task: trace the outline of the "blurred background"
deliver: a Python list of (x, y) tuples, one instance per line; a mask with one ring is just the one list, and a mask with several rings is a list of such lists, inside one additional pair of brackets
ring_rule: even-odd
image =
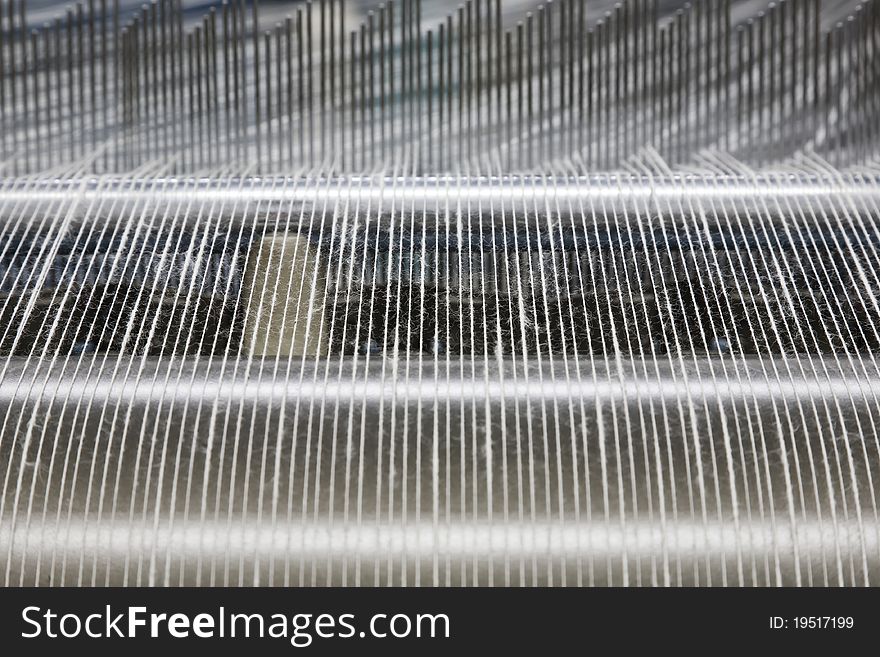
[[(55, 18), (68, 7), (76, 4), (75, 2), (52, 0), (27, 0), (28, 18), (34, 26)], [(261, 23), (264, 28), (281, 20), (305, 1), (287, 0), (259, 0)], [(860, 3), (856, 0), (820, 0), (823, 8), (823, 30), (844, 19)], [(423, 27), (427, 28), (441, 21), (455, 7), (459, 4), (442, 0), (422, 0), (422, 17)], [(752, 17), (773, 3), (769, 0), (731, 0), (733, 22), (738, 23)], [(536, 0), (501, 0), (505, 21), (517, 22), (529, 11), (543, 3)], [(352, 20), (360, 21), (368, 12), (382, 4), (381, 0), (348, 0), (346, 4)], [(199, 20), (210, 7), (221, 5), (221, 1), (201, 0), (182, 0), (183, 6), (191, 20)], [(598, 19), (617, 5), (617, 0), (589, 0), (586, 4), (588, 12)], [(658, 0), (658, 10), (661, 15), (671, 14), (690, 3), (679, 0)], [(121, 10), (134, 12), (143, 6), (143, 0), (119, 0)], [(1, 0), (4, 5), (13, 0)], [(97, 5), (101, 0), (93, 0)]]

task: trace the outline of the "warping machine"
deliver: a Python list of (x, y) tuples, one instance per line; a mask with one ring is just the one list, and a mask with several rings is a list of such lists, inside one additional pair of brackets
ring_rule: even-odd
[(57, 6), (4, 0), (0, 28), (0, 560), (6, 585), (873, 585), (880, 579), (880, 366), (880, 4), (836, 1), (628, 0), (624, 2), (471, 0), (453, 7), (417, 0), (218, 3), (200, 7), (164, 0), (137, 7), (111, 0)]

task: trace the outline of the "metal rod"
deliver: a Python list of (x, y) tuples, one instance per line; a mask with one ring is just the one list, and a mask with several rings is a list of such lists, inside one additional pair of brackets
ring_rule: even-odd
[[(587, 400), (600, 404), (633, 400), (665, 402), (686, 399), (725, 403), (735, 400), (770, 402), (804, 399), (821, 400), (845, 397), (861, 404), (874, 404), (880, 393), (880, 372), (847, 370), (830, 357), (780, 356), (770, 358), (736, 357), (646, 361), (638, 358), (618, 365), (603, 361), (582, 365), (579, 374), (572, 363), (507, 361), (458, 359), (421, 363), (419, 373), (404, 382), (384, 376), (382, 357), (375, 357), (367, 364), (353, 365), (349, 357), (298, 357), (291, 359), (289, 376), (282, 378), (271, 375), (277, 370), (288, 371), (288, 358), (259, 358), (250, 363), (251, 375), (245, 379), (231, 374), (237, 369), (228, 362), (209, 365), (199, 360), (160, 361), (135, 359), (141, 375), (130, 378), (112, 375), (112, 371), (126, 371), (125, 358), (119, 367), (108, 365), (101, 371), (86, 377), (62, 369), (11, 361), (0, 384), (0, 406), (32, 403), (53, 398), (88, 399), (94, 404), (147, 405), (170, 400), (210, 404), (219, 399), (269, 406), (284, 402), (307, 402), (372, 404), (389, 398), (400, 404), (433, 402), (492, 403)], [(790, 371), (790, 377), (770, 378), (758, 374), (762, 371)], [(723, 361), (728, 377), (718, 377)], [(327, 367), (338, 375), (325, 377)]]
[(782, 174), (748, 179), (737, 176), (709, 176), (683, 175), (653, 180), (643, 176), (611, 174), (586, 176), (511, 176), (462, 178), (449, 176), (411, 177), (260, 178), (256, 177), (218, 181), (205, 178), (157, 178), (146, 184), (126, 178), (50, 179), (23, 186), (0, 180), (0, 206), (19, 209), (23, 203), (35, 214), (43, 207), (51, 211), (60, 202), (78, 201), (84, 208), (99, 199), (109, 206), (116, 201), (117, 207), (214, 204), (238, 207), (243, 215), (259, 203), (262, 213), (271, 213), (280, 204), (315, 204), (328, 209), (346, 202), (376, 211), (386, 208), (409, 206), (419, 211), (471, 206), (500, 211), (523, 207), (548, 207), (557, 211), (614, 213), (624, 209), (667, 208), (687, 199), (690, 204), (711, 203), (716, 211), (736, 207), (760, 207), (795, 198), (818, 210), (828, 203), (863, 201), (880, 202), (880, 177), (865, 175), (830, 178)]

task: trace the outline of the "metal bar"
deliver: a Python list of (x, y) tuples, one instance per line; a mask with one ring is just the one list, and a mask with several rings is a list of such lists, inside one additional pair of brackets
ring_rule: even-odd
[(270, 214), (281, 206), (309, 204), (330, 208), (348, 202), (375, 211), (408, 206), (426, 210), (459, 206), (505, 209), (549, 205), (561, 211), (614, 213), (624, 209), (673, 206), (682, 199), (714, 203), (715, 208), (753, 207), (796, 198), (817, 210), (829, 203), (860, 200), (880, 202), (880, 177), (865, 175), (831, 178), (782, 174), (748, 179), (737, 176), (706, 176), (684, 175), (661, 179), (614, 174), (572, 177), (544, 176), (509, 176), (472, 178), (438, 177), (383, 178), (375, 177), (297, 178), (253, 178), (224, 180), (222, 184), (210, 179), (172, 178), (151, 179), (149, 185), (123, 178), (49, 180), (30, 183), (26, 188), (0, 179), (0, 206), (20, 208), (23, 203), (34, 213), (65, 200), (78, 199), (84, 208), (99, 197), (108, 205), (117, 200), (119, 207), (193, 204), (237, 205), (243, 215), (255, 209), (259, 203), (260, 214)]
[[(126, 362), (108, 364), (96, 374), (81, 376), (58, 367), (48, 368), (20, 360), (11, 361), (0, 384), (0, 406), (35, 403), (53, 398), (88, 399), (93, 404), (121, 404), (144, 405), (174, 401), (209, 404), (219, 399), (270, 405), (282, 403), (309, 402), (370, 404), (393, 398), (398, 404), (435, 402), (490, 403), (587, 399), (598, 404), (631, 400), (660, 402), (687, 399), (720, 403), (735, 400), (773, 402), (802, 399), (829, 400), (842, 397), (873, 405), (880, 396), (880, 372), (850, 371), (831, 357), (792, 356), (760, 359), (756, 357), (695, 358), (646, 360), (635, 358), (617, 364), (600, 359), (587, 366), (588, 356), (583, 356), (579, 374), (573, 362), (532, 362), (465, 359), (422, 363), (407, 381), (383, 376), (383, 358), (374, 355), (369, 361), (353, 365), (351, 357), (295, 358), (288, 369), (288, 359), (265, 358), (251, 361), (248, 378), (232, 376), (236, 369), (231, 361), (208, 364), (203, 360), (146, 361), (133, 360), (138, 377), (114, 376), (113, 371), (127, 371)], [(792, 372), (789, 378), (772, 378), (761, 372)], [(275, 371), (288, 372), (284, 378), (273, 376)], [(327, 379), (326, 371), (338, 373)]]

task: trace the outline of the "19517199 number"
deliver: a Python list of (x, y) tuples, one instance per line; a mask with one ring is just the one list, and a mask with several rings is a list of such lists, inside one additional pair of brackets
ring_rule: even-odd
[(855, 626), (853, 617), (847, 616), (800, 616), (792, 618), (792, 622), (791, 626), (795, 629), (851, 629)]

